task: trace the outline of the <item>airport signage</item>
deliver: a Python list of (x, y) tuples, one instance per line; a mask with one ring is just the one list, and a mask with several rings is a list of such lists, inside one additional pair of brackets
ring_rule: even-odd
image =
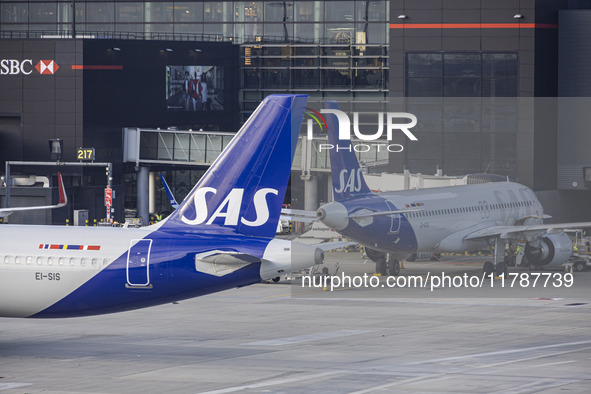
[(104, 191), (104, 205), (107, 207), (111, 207), (112, 205), (112, 190), (110, 186), (107, 186)]
[(76, 155), (78, 160), (82, 161), (86, 160), (90, 161), (94, 161), (95, 159), (95, 149), (93, 148), (83, 148), (81, 147), (77, 149)]
[(34, 65), (33, 59), (26, 59), (22, 60), (14, 59), (0, 59), (0, 75), (31, 75), (35, 69), (40, 75), (53, 75), (59, 69), (59, 65), (53, 60), (40, 60)]

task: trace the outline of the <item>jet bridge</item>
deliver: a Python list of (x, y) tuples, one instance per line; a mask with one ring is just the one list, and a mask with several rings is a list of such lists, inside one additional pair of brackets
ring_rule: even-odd
[[(137, 187), (137, 204), (138, 214), (146, 225), (149, 213), (154, 211), (155, 187), (149, 187), (155, 184), (155, 174), (149, 171), (150, 166), (157, 165), (173, 165), (192, 166), (205, 169), (209, 167), (221, 153), (235, 135), (233, 132), (180, 130), (174, 129), (153, 129), (129, 127), (123, 129), (123, 161), (134, 163), (138, 172)], [(315, 137), (312, 141), (303, 136), (298, 140), (293, 163), (292, 171), (300, 172), (300, 178), (304, 181), (305, 197), (305, 209), (314, 210), (318, 207), (317, 185), (319, 177), (327, 178), (330, 183), (330, 165), (326, 137)], [(388, 161), (388, 153), (385, 149), (367, 151), (361, 148), (357, 154), (360, 161), (367, 167), (385, 165)]]

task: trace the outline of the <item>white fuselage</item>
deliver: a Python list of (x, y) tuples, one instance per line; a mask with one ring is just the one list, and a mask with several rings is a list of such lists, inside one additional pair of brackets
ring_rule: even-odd
[(416, 208), (423, 210), (404, 214), (414, 230), (416, 237), (418, 251), (445, 251), (470, 250), (469, 246), (480, 247), (473, 242), (461, 242), (464, 234), (482, 228), (493, 226), (510, 226), (526, 218), (540, 218), (543, 214), (543, 209), (532, 190), (522, 185), (508, 182), (502, 183), (492, 183), (408, 191), (399, 194), (389, 193), (383, 196), (400, 209), (406, 209), (406, 205), (417, 204), (425, 204)]

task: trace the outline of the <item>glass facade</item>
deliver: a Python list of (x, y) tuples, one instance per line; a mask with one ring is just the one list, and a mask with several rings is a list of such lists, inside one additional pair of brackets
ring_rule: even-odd
[(439, 165), (447, 175), (461, 175), (469, 173), (486, 172), (517, 177), (517, 171), (518, 83), (518, 58), (516, 53), (454, 52), (437, 52), (433, 53), (406, 53), (406, 92), (409, 110), (421, 120), (415, 129), (421, 133), (420, 144), (408, 144), (406, 164), (411, 172), (433, 173)]
[(388, 35), (389, 1), (223, 1), (219, 2), (199, 1), (8, 1), (0, 2), (0, 38), (56, 37), (72, 37), (165, 40), (230, 41), (241, 46), (241, 82), (240, 103), (243, 120), (247, 117), (264, 96), (273, 93), (303, 92), (310, 93), (312, 99), (320, 102), (325, 99), (377, 101), (385, 105), (388, 88)]

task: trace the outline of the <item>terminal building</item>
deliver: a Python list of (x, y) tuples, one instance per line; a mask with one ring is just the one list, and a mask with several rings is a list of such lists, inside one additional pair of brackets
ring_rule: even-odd
[[(44, 176), (54, 183), (58, 170), (64, 174), (71, 203), (67, 209), (11, 217), (11, 222), (64, 223), (77, 209), (88, 209), (91, 221), (105, 217), (103, 191), (107, 182), (104, 167), (79, 165), (78, 148), (94, 149), (95, 162), (112, 163), (113, 216), (121, 222), (127, 213), (170, 211), (155, 176), (164, 173), (179, 201), (188, 192), (264, 96), (275, 93), (308, 93), (311, 108), (321, 108), (324, 100), (337, 100), (345, 111), (372, 112), (361, 122), (371, 132), (376, 112), (404, 111), (416, 114), (418, 143), (396, 136), (394, 142), (405, 146), (402, 152), (363, 154), (361, 160), (371, 172), (442, 174), (457, 176), (478, 173), (499, 174), (533, 188), (550, 214), (558, 221), (590, 220), (591, 160), (584, 147), (591, 146), (591, 137), (586, 131), (586, 98), (591, 96), (591, 72), (588, 65), (591, 54), (591, 0), (448, 0), (332, 1), (39, 1), (9, 0), (0, 2), (0, 164), (10, 163), (11, 184), (44, 184), (26, 180)], [(295, 160), (290, 199), (296, 207), (312, 209), (331, 198), (327, 156), (313, 144), (303, 144)], [(15, 187), (11, 192), (13, 205), (23, 205), (57, 198), (42, 187)], [(31, 162), (52, 162), (47, 141), (59, 138), (64, 143), (59, 166), (37, 165)], [(192, 93), (204, 88), (208, 91), (205, 101)]]

